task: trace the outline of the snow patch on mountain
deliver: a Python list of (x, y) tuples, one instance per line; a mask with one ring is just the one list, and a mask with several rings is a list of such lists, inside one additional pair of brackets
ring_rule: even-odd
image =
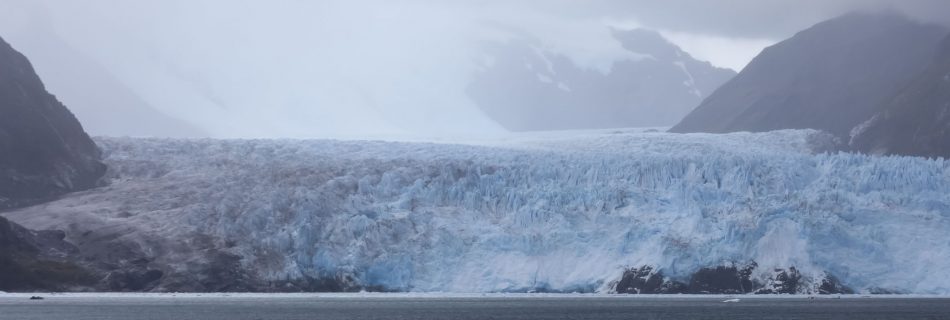
[[(685, 75), (687, 76), (687, 80), (683, 82), (686, 87), (690, 89), (690, 93), (694, 95), (699, 98), (703, 98), (702, 93), (696, 88), (695, 84), (695, 80), (683, 61), (676, 61), (672, 63), (680, 68)], [(680, 54), (677, 50), (678, 57)]]

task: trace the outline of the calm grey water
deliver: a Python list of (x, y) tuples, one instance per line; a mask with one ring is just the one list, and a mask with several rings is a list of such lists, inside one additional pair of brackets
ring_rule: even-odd
[(32, 301), (22, 298), (0, 297), (0, 319), (28, 320), (33, 319), (206, 319), (210, 320), (293, 319), (562, 319), (828, 319), (950, 319), (950, 299), (924, 298), (876, 298), (822, 299), (811, 300), (803, 298), (743, 298), (737, 303), (722, 303), (723, 298), (602, 298), (598, 297), (520, 298), (444, 298), (274, 297), (203, 298), (199, 297), (157, 298), (130, 298), (48, 297), (44, 300)]

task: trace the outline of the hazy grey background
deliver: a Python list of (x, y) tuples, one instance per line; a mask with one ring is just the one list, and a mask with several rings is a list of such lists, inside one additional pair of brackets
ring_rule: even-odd
[[(513, 32), (527, 33), (542, 40), (548, 49), (563, 53), (580, 66), (600, 70), (629, 55), (610, 36), (610, 28), (644, 27), (657, 30), (697, 58), (737, 70), (744, 66), (759, 50), (817, 22), (854, 10), (898, 10), (921, 20), (949, 24), (950, 0), (815, 0), (631, 1), (611, 0), (463, 1), (407, 0), (401, 1), (187, 0), (0, 0), (0, 35), (29, 56), (51, 90), (76, 112), (94, 134), (237, 137), (377, 137), (384, 136), (457, 137), (498, 134), (504, 131), (476, 108), (463, 92), (479, 56), (479, 42), (510, 38)], [(135, 131), (151, 125), (150, 131)]]

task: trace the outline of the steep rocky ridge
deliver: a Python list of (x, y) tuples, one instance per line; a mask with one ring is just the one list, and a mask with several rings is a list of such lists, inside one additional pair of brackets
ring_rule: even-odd
[(69, 192), (93, 187), (105, 171), (105, 166), (100, 161), (100, 150), (85, 132), (79, 122), (68, 109), (47, 91), (28, 60), (0, 38), (0, 191), (0, 209), (9, 208), (36, 202)]
[(853, 13), (820, 23), (764, 50), (740, 73), (713, 93), (671, 130), (671, 132), (703, 132), (718, 133), (742, 131), (766, 131), (782, 129), (819, 129), (834, 134), (846, 142), (852, 129), (873, 116), (881, 102), (895, 94), (906, 82), (919, 74), (930, 65), (935, 47), (948, 32), (944, 27), (918, 23), (895, 13)]
[(896, 94), (884, 102), (873, 118), (857, 126), (852, 131), (850, 146), (857, 150), (873, 154), (892, 154), (950, 158), (950, 37), (947, 37), (938, 49), (930, 67), (911, 81)]

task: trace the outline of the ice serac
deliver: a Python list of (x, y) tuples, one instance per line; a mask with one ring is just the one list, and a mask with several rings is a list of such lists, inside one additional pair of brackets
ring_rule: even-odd
[(0, 38), (0, 183), (0, 210), (32, 203), (68, 192), (93, 187), (106, 168), (100, 161), (100, 151), (70, 111), (47, 91), (28, 60)]
[(932, 60), (934, 49), (948, 31), (941, 26), (919, 24), (895, 13), (853, 13), (820, 23), (762, 51), (735, 77), (713, 93), (670, 131), (675, 132), (710, 132), (765, 131), (783, 129), (818, 129), (833, 133), (846, 143), (852, 128), (875, 115), (878, 105), (898, 91), (904, 83), (924, 70)]
[(855, 149), (874, 154), (895, 154), (950, 158), (950, 37), (946, 37), (939, 47), (931, 65), (921, 74), (912, 80), (897, 93), (882, 104), (877, 114), (869, 120), (853, 128), (850, 144)]
[(468, 95), (486, 114), (509, 130), (520, 131), (664, 126), (671, 126), (684, 117), (710, 93), (735, 75), (735, 71), (715, 67), (706, 61), (698, 61), (651, 29), (612, 30), (613, 37), (628, 55), (614, 62), (604, 71), (580, 65), (569, 56), (547, 47), (541, 42), (528, 37), (517, 37), (506, 42), (487, 44), (481, 67), (467, 88)]
[(368, 141), (100, 139), (109, 171), (110, 186), (67, 196), (54, 202), (4, 213), (5, 217), (32, 229), (59, 229), (86, 254), (99, 252), (97, 259), (117, 265), (137, 260), (139, 271), (154, 270), (147, 290), (185, 291), (236, 290), (268, 291), (371, 290), (465, 292), (533, 291), (565, 292), (662, 291), (713, 292), (859, 292), (950, 293), (950, 235), (950, 162), (939, 159), (812, 153), (815, 130), (716, 135), (607, 131), (521, 134), (506, 140), (450, 144)]

